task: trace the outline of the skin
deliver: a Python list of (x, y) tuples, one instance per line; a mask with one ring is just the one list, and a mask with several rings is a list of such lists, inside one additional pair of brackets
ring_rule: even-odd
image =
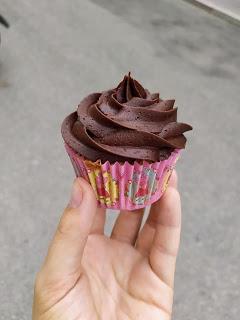
[(177, 190), (177, 175), (173, 172), (168, 189), (159, 201), (152, 205), (149, 215), (143, 227), (140, 229), (144, 210), (128, 211), (121, 211), (114, 226), (110, 237), (104, 236), (105, 210), (97, 208), (95, 196), (89, 184), (81, 178), (77, 178), (74, 182), (70, 202), (63, 214), (54, 237), (50, 245), (46, 259), (36, 279), (33, 308), (33, 320), (93, 320), (101, 319), (108, 320), (134, 320), (139, 319), (164, 320), (171, 319), (175, 265), (180, 239), (181, 211), (179, 194)]

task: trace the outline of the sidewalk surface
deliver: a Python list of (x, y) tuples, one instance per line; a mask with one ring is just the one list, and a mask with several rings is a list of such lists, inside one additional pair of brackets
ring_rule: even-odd
[[(30, 2), (26, 0), (15, 1), (14, 6), (10, 0), (0, 0), (0, 12), (12, 23), (9, 30), (1, 29), (2, 43), (0, 50), (0, 141), (1, 166), (0, 183), (0, 320), (30, 320), (34, 277), (45, 255), (48, 243), (58, 222), (59, 216), (67, 202), (73, 177), (73, 171), (64, 150), (60, 133), (60, 125), (65, 115), (72, 111), (83, 96), (95, 90), (102, 90), (117, 84), (128, 70), (147, 87), (153, 91), (160, 90), (163, 98), (175, 98), (179, 107), (179, 120), (193, 124), (194, 131), (188, 134), (189, 143), (178, 165), (183, 212), (183, 228), (180, 254), (177, 265), (174, 318), (180, 320), (229, 320), (238, 319), (240, 314), (239, 295), (240, 230), (239, 197), (240, 175), (239, 171), (240, 133), (239, 91), (240, 85), (240, 47), (239, 28), (207, 13), (183, 1), (155, 0), (140, 1), (136, 0), (104, 0), (84, 1), (46, 0)], [(109, 213), (108, 233), (116, 213)]]

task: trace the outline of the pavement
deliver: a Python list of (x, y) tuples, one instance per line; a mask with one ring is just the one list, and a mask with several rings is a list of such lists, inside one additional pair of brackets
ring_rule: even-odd
[[(0, 51), (0, 146), (1, 161), (0, 194), (0, 320), (30, 320), (34, 278), (43, 258), (62, 211), (67, 202), (73, 177), (73, 171), (64, 150), (60, 133), (60, 124), (65, 115), (72, 111), (84, 95), (97, 90), (103, 90), (117, 84), (128, 70), (147, 87), (153, 91), (159, 90), (164, 98), (175, 98), (179, 109), (179, 119), (192, 124), (195, 130), (188, 134), (188, 146), (177, 166), (182, 197), (183, 221), (181, 248), (177, 265), (173, 319), (186, 320), (231, 320), (239, 319), (240, 275), (239, 271), (240, 259), (239, 171), (240, 133), (239, 93), (240, 83), (240, 46), (239, 27), (213, 16), (183, 1), (155, 0), (142, 1), (134, 0), (105, 0), (83, 1), (45, 0), (32, 2), (20, 0), (13, 4), (6, 0), (0, 0), (0, 11), (9, 21), (12, 27), (8, 30), (1, 30), (2, 40)], [(108, 234), (117, 213), (109, 212), (106, 233)]]

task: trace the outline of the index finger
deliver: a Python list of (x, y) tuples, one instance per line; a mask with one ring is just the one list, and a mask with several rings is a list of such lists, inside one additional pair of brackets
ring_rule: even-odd
[(177, 190), (173, 187), (169, 186), (165, 193), (160, 200), (153, 205), (151, 211), (153, 217), (155, 217), (155, 221), (156, 229), (149, 255), (149, 262), (151, 267), (161, 280), (173, 288), (176, 259), (178, 251), (180, 241), (181, 221), (181, 209), (180, 196)]

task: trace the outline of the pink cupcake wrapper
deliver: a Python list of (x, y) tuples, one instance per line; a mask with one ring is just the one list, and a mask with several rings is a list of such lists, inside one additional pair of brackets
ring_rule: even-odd
[(180, 154), (180, 150), (177, 149), (172, 152), (168, 159), (154, 163), (150, 163), (146, 161), (140, 163), (136, 161), (131, 165), (127, 161), (123, 163), (116, 162), (110, 165), (109, 161), (102, 163), (100, 161), (92, 162), (77, 154), (72, 148), (65, 144), (66, 149), (72, 163), (76, 176), (82, 177), (90, 183), (94, 190), (100, 207), (104, 207), (110, 209), (118, 209), (133, 210), (145, 207), (152, 204), (160, 198), (166, 189), (173, 170)]

